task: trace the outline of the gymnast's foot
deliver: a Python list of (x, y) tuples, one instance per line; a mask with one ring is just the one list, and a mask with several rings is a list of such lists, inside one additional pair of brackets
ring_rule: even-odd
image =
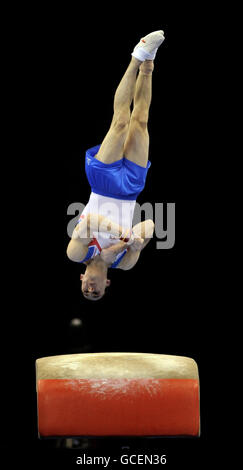
[(141, 39), (140, 42), (136, 45), (132, 54), (134, 57), (141, 61), (148, 60), (154, 60), (155, 57), (159, 46), (161, 45), (165, 38), (164, 36), (164, 32), (161, 30), (150, 33)]

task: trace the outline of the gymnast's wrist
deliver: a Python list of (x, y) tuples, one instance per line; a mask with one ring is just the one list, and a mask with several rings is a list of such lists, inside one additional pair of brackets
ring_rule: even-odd
[(122, 234), (120, 238), (120, 240), (128, 244), (128, 245), (132, 243), (134, 239), (133, 229), (132, 231), (132, 229), (129, 229), (125, 230)]

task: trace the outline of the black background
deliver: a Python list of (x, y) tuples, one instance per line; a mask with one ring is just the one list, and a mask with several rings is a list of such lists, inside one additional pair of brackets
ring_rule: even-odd
[[(201, 437), (197, 439), (156, 439), (157, 452), (168, 454), (168, 465), (174, 468), (183, 463), (189, 467), (207, 459), (212, 430), (209, 425), (209, 396), (211, 344), (213, 329), (206, 303), (207, 282), (202, 270), (205, 253), (199, 186), (203, 183), (202, 156), (204, 152), (201, 107), (206, 92), (202, 84), (203, 70), (198, 61), (198, 33), (202, 28), (199, 11), (182, 12), (176, 9), (170, 12), (165, 2), (158, 10), (153, 4), (147, 9), (140, 5), (131, 10), (131, 5), (90, 5), (84, 10), (74, 7), (40, 11), (31, 25), (31, 34), (23, 31), (24, 53), (20, 61), (23, 73), (19, 77), (18, 89), (20, 102), (27, 118), (22, 137), (26, 145), (26, 157), (21, 160), (21, 169), (25, 176), (22, 191), (25, 227), (22, 248), (18, 254), (17, 284), (21, 284), (21, 308), (14, 308), (7, 320), (10, 353), (9, 359), (14, 365), (14, 388), (8, 387), (6, 406), (9, 414), (3, 443), (19, 452), (26, 461), (31, 457), (46, 464), (52, 462), (60, 466), (65, 456), (68, 465), (72, 465), (75, 452), (53, 449), (49, 441), (38, 441), (35, 384), (35, 359), (44, 356), (77, 352), (141, 352), (183, 355), (194, 358), (198, 362), (201, 385)], [(111, 285), (101, 302), (90, 302), (81, 297), (79, 275), (85, 268), (69, 261), (65, 254), (68, 242), (67, 225), (72, 216), (67, 216), (67, 207), (73, 202), (88, 202), (89, 188), (84, 172), (84, 157), (86, 149), (101, 142), (110, 125), (114, 92), (129, 62), (132, 50), (142, 36), (156, 29), (164, 29), (166, 39), (156, 57), (153, 78), (153, 95), (149, 121), (151, 169), (148, 174), (146, 187), (137, 202), (176, 202), (176, 243), (172, 250), (156, 250), (156, 238), (151, 241), (133, 270), (126, 272), (115, 270), (110, 271)], [(102, 455), (102, 448), (108, 456), (116, 446), (113, 440), (100, 442), (97, 455)], [(139, 441), (132, 446), (151, 454), (156, 444)], [(73, 317), (82, 319), (82, 328), (74, 330), (69, 326)], [(13, 294), (9, 304), (11, 308), (15, 299)]]

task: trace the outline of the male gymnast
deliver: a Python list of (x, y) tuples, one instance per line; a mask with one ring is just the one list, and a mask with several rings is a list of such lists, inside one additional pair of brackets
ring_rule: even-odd
[[(85, 298), (92, 300), (98, 300), (102, 298), (111, 281), (107, 278), (108, 268), (118, 268), (124, 270), (130, 270), (138, 261), (141, 251), (148, 243), (153, 236), (154, 228), (154, 222), (149, 219), (132, 227), (133, 216), (137, 197), (144, 188), (148, 170), (151, 164), (148, 159), (149, 153), (149, 135), (147, 126), (152, 93), (152, 74), (154, 67), (154, 60), (158, 49), (164, 40), (164, 32), (162, 30), (153, 32), (142, 38), (133, 51), (131, 61), (116, 91), (114, 99), (114, 113), (110, 128), (101, 145), (94, 146), (86, 152), (85, 165), (86, 175), (91, 188), (91, 192), (89, 200), (79, 219), (67, 248), (67, 255), (70, 260), (87, 265), (85, 273), (80, 276), (82, 292)], [(133, 101), (133, 108), (132, 113), (130, 108)]]

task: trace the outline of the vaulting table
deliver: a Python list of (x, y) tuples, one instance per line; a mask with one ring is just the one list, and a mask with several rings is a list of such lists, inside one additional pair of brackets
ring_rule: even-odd
[(136, 353), (89, 353), (53, 356), (37, 359), (36, 366), (37, 399), (38, 407), (38, 427), (39, 437), (106, 436), (200, 436), (199, 383), (198, 367), (193, 359), (186, 357), (169, 355)]

